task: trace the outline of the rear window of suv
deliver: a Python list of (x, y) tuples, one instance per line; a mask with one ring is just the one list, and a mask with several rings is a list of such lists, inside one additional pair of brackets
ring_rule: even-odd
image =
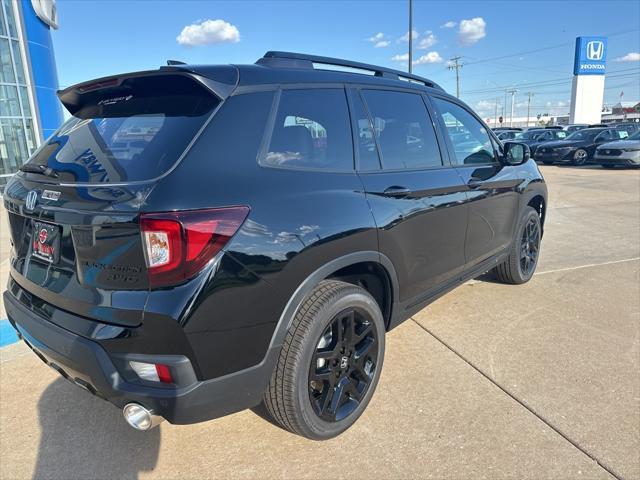
[(60, 183), (106, 183), (144, 181), (160, 176), (173, 166), (203, 126), (219, 102), (218, 98), (193, 80), (184, 76), (170, 75), (165, 76), (130, 78), (111, 88), (100, 88), (83, 93), (81, 90), (64, 98), (65, 105), (73, 115), (45, 144), (34, 153), (28, 164), (50, 168)]

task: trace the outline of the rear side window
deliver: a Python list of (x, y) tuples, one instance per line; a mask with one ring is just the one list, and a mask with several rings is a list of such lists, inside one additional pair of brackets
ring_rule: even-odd
[(112, 87), (90, 90), (84, 93), (80, 90), (71, 93), (61, 99), (73, 115), (33, 156), (28, 163), (50, 167), (57, 175), (58, 181), (72, 183), (104, 183), (142, 181), (160, 176), (173, 166), (204, 124), (219, 103), (219, 99), (192, 79), (183, 76), (170, 75), (166, 76), (130, 78)]
[(332, 171), (353, 171), (353, 152), (348, 109), (344, 89), (298, 89), (282, 91), (267, 152), (261, 162), (262, 164), (276, 167), (314, 169)]
[(352, 96), (353, 113), (356, 131), (355, 134), (358, 154), (359, 170), (364, 171), (378, 170), (381, 168), (376, 147), (374, 130), (361, 98), (357, 93)]
[(375, 90), (363, 90), (362, 94), (370, 112), (381, 152), (383, 168), (388, 169), (411, 169), (441, 166), (442, 162), (434, 128), (421, 95), (393, 91)]
[(455, 156), (453, 160), (456, 165), (490, 164), (496, 162), (492, 141), (489, 134), (483, 124), (464, 108), (456, 104), (437, 97), (432, 98), (444, 122), (445, 128), (454, 150)]

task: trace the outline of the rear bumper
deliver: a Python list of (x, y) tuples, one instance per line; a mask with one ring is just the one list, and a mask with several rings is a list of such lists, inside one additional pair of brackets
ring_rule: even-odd
[(188, 369), (183, 369), (182, 379), (189, 385), (177, 387), (155, 387), (132, 382), (116, 365), (122, 365), (122, 357), (109, 353), (97, 342), (69, 331), (44, 319), (19, 302), (10, 292), (6, 291), (3, 297), (8, 318), (24, 342), (46, 363), (65, 377), (89, 392), (110, 402), (120, 409), (130, 402), (139, 403), (174, 424), (191, 424), (219, 417), (255, 406), (260, 403), (278, 355), (278, 349), (271, 348), (263, 362), (256, 366), (215, 379), (199, 381), (188, 373)]

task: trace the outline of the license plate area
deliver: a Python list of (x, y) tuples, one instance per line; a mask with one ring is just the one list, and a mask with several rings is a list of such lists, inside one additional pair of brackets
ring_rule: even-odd
[(60, 254), (60, 227), (48, 223), (33, 221), (32, 240), (32, 257), (48, 263), (58, 263)]

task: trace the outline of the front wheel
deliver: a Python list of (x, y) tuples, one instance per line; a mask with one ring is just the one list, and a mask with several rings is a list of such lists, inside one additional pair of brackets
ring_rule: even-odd
[(574, 165), (578, 165), (579, 166), (583, 165), (587, 162), (588, 158), (588, 153), (586, 150), (582, 149), (577, 149), (574, 153), (573, 157), (573, 161)]
[(493, 271), (496, 278), (503, 283), (516, 284), (520, 284), (525, 283), (530, 280), (534, 273), (538, 262), (542, 232), (540, 216), (534, 208), (527, 206), (521, 218), (507, 259), (497, 266)]
[(352, 426), (368, 405), (379, 379), (384, 357), (385, 327), (379, 306), (367, 291), (355, 285), (335, 280), (325, 280), (320, 283), (298, 309), (288, 332), (263, 402), (271, 416), (283, 428), (310, 439), (322, 440), (334, 437)]

